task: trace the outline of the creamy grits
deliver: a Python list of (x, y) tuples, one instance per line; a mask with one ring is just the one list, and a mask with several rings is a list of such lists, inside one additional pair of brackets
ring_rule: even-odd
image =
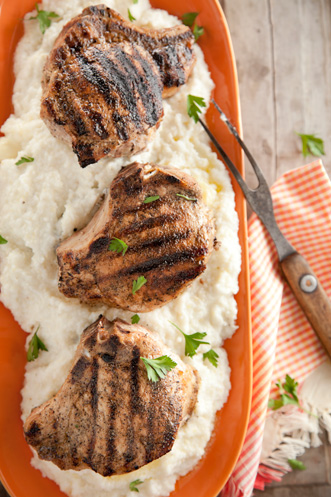
[[(102, 313), (111, 320), (118, 316), (129, 322), (133, 313), (101, 306), (92, 308), (74, 299), (67, 299), (58, 292), (55, 246), (89, 221), (95, 204), (122, 166), (134, 161), (176, 166), (195, 177), (203, 192), (204, 201), (214, 213), (220, 250), (213, 250), (206, 270), (181, 296), (160, 309), (140, 315), (140, 324), (158, 332), (164, 343), (200, 372), (201, 382), (197, 404), (191, 418), (181, 429), (171, 452), (134, 472), (120, 476), (104, 477), (89, 470), (64, 472), (52, 463), (40, 460), (34, 453), (31, 464), (57, 483), (64, 492), (73, 497), (122, 497), (132, 495), (128, 484), (136, 479), (144, 480), (139, 489), (141, 497), (159, 497), (168, 495), (174, 488), (177, 479), (193, 469), (203, 455), (214, 426), (215, 413), (226, 402), (230, 387), (230, 372), (226, 353), (222, 348), (223, 341), (234, 333), (237, 310), (234, 295), (237, 291), (241, 259), (238, 237), (238, 222), (231, 183), (224, 166), (211, 150), (208, 139), (201, 128), (187, 115), (186, 102), (188, 93), (203, 97), (209, 102), (213, 84), (200, 47), (195, 45), (197, 60), (192, 76), (176, 95), (164, 101), (164, 118), (155, 138), (144, 152), (130, 158), (106, 159), (82, 169), (70, 147), (54, 138), (39, 116), (40, 106), (42, 69), (56, 37), (67, 22), (91, 4), (91, 0), (45, 0), (39, 8), (58, 13), (61, 17), (42, 36), (37, 21), (25, 21), (25, 34), (16, 51), (15, 64), (16, 81), (13, 94), (14, 112), (1, 128), (5, 136), (0, 139), (0, 233), (9, 243), (0, 246), (0, 261), (1, 301), (11, 310), (23, 329), (29, 333), (26, 345), (39, 325), (39, 335), (48, 348), (48, 352), (41, 352), (38, 359), (26, 365), (25, 383), (22, 392), (22, 419), (26, 419), (32, 408), (47, 400), (57, 392), (66, 378), (82, 331)], [(176, 25), (180, 21), (164, 11), (151, 9), (147, 0), (133, 4), (131, 0), (103, 0), (106, 5), (116, 10), (126, 18), (129, 7), (137, 25), (160, 28)], [(184, 356), (184, 338), (168, 321), (175, 322), (185, 333), (206, 332), (210, 345), (202, 345), (192, 359)], [(201, 356), (212, 347), (220, 355), (217, 369)], [(14, 165), (23, 156), (34, 157), (33, 162)]]

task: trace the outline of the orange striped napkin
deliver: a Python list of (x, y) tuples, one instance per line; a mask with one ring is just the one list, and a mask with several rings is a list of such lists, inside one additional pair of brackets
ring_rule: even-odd
[[(279, 478), (288, 470), (288, 466), (277, 471), (259, 464), (269, 395), (275, 393), (274, 384), (279, 379), (283, 379), (287, 373), (300, 383), (323, 362), (327, 360), (327, 356), (290, 290), (282, 278), (279, 270), (276, 250), (270, 237), (255, 214), (248, 223), (250, 260), (253, 349), (253, 385), (252, 404), (248, 429), (241, 454), (232, 475), (221, 493), (222, 497), (250, 497), (254, 487), (264, 489), (264, 483)], [(276, 219), (283, 233), (293, 245), (308, 261), (319, 278), (326, 291), (331, 299), (331, 184), (320, 160), (286, 173), (271, 188)]]

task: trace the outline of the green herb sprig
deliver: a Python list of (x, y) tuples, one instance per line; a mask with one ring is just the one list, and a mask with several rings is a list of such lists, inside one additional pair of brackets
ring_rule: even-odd
[(155, 201), (160, 199), (160, 196), (158, 195), (154, 195), (156, 196), (150, 196), (145, 198), (144, 203), (147, 204)]
[(5, 244), (9, 243), (8, 242), (5, 238), (0, 235), (0, 245)]
[(38, 5), (36, 2), (35, 6), (37, 11), (37, 15), (32, 17), (29, 17), (28, 20), (33, 20), (37, 19), (38, 20), (40, 29), (43, 35), (45, 33), (46, 29), (50, 27), (52, 20), (52, 19), (59, 18), (60, 16), (54, 12), (50, 11), (40, 10)]
[(292, 469), (297, 470), (305, 470), (306, 468), (306, 466), (300, 461), (296, 459), (288, 459), (288, 462)]
[(144, 276), (139, 276), (136, 281), (135, 279), (133, 282), (132, 291), (133, 296), (145, 283), (146, 285), (147, 280)]
[(295, 405), (308, 414), (317, 417), (316, 415), (304, 409), (300, 403), (297, 390), (298, 382), (293, 378), (286, 374), (285, 380), (282, 384), (280, 380), (275, 384), (278, 388), (279, 394), (279, 398), (273, 399), (269, 399), (268, 403), (268, 407), (272, 409), (272, 410), (276, 410), (288, 404)]
[(128, 9), (128, 16), (130, 21), (132, 22), (136, 20), (136, 19), (131, 13), (130, 9)]
[(203, 360), (207, 359), (214, 367), (217, 367), (218, 365), (218, 361), (219, 355), (212, 349), (210, 349), (210, 350), (204, 353), (203, 354)]
[(139, 488), (138, 490), (137, 486), (143, 484), (141, 483), (145, 482), (139, 479), (137, 479), (133, 481), (129, 484), (130, 491), (137, 492), (139, 492)]
[(39, 325), (31, 340), (30, 341), (27, 354), (27, 358), (28, 362), (34, 361), (34, 360), (38, 358), (39, 354), (39, 350), (49, 351), (41, 339), (39, 338), (37, 334), (39, 330)]
[(138, 314), (134, 314), (131, 318), (131, 322), (132, 324), (136, 324), (139, 323), (140, 319), (139, 315)]
[(177, 196), (189, 201), (197, 202), (197, 199), (192, 197), (188, 197), (188, 196), (182, 194), (176, 193), (176, 197)]
[(34, 158), (27, 156), (23, 156), (14, 164), (18, 166), (24, 163), (29, 163), (34, 161)]
[(182, 17), (183, 24), (189, 27), (192, 27), (194, 23), (196, 18), (199, 14), (199, 12), (186, 12), (188, 13), (184, 13)]
[(201, 340), (208, 334), (204, 332), (198, 332), (191, 334), (185, 334), (175, 323), (171, 322), (170, 323), (175, 327), (181, 332), (185, 339), (185, 355), (191, 357), (193, 357), (198, 352), (196, 352), (198, 348), (201, 344), (209, 344), (209, 342), (203, 341)]
[(112, 239), (108, 248), (109, 251), (114, 251), (118, 253), (121, 253), (121, 251), (123, 256), (124, 256), (128, 248), (128, 245), (122, 240), (115, 237)]
[(196, 42), (200, 36), (204, 33), (204, 28), (195, 23), (196, 19), (199, 14), (199, 12), (189, 12), (184, 14), (183, 14), (182, 18), (183, 24), (189, 27), (193, 27), (193, 31), (192, 29), (195, 39)]
[(194, 96), (189, 94), (187, 97), (187, 112), (190, 117), (192, 117), (196, 124), (198, 122), (199, 118), (198, 114), (202, 112), (200, 108), (201, 107), (206, 107), (206, 104), (203, 97)]
[(150, 359), (142, 357), (140, 357), (144, 363), (146, 367), (148, 378), (150, 380), (153, 382), (159, 381), (159, 379), (163, 379), (169, 371), (176, 367), (177, 363), (168, 356), (164, 355), (154, 359)]
[(299, 137), (300, 136), (302, 143), (302, 153), (304, 157), (308, 156), (310, 154), (314, 156), (321, 157), (319, 156), (325, 155), (324, 148), (324, 141), (320, 138), (316, 137), (313, 133), (312, 135), (308, 134), (304, 134), (297, 133)]

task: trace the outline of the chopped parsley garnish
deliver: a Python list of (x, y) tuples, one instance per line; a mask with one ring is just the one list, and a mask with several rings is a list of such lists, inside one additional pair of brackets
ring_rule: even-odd
[(8, 242), (5, 238), (0, 235), (0, 244), (7, 244)]
[(215, 367), (219, 366), (218, 365), (218, 361), (219, 355), (212, 349), (210, 349), (210, 350), (204, 353), (203, 354), (203, 360), (208, 359), (211, 364)]
[(28, 156), (24, 156), (16, 162), (15, 165), (20, 165), (24, 163), (29, 163), (34, 161), (34, 158)]
[(203, 27), (196, 24), (195, 25), (193, 29), (193, 33), (195, 38), (195, 41), (197, 41), (199, 37), (203, 35), (204, 33), (204, 29)]
[(133, 296), (147, 281), (147, 280), (144, 276), (140, 276), (135, 280), (133, 281), (132, 292)]
[(156, 196), (150, 196), (145, 198), (144, 203), (147, 204), (155, 201), (159, 199), (161, 197), (158, 195), (154, 195)]
[(116, 253), (121, 253), (121, 251), (123, 256), (124, 256), (128, 248), (128, 245), (122, 240), (114, 237), (111, 241), (109, 246), (108, 249), (108, 250), (118, 252)]
[(40, 29), (43, 35), (45, 33), (46, 29), (50, 27), (53, 18), (59, 18), (60, 16), (54, 12), (50, 11), (40, 10), (38, 4), (35, 5), (37, 11), (37, 15), (33, 17), (31, 17), (27, 20), (31, 20), (38, 19)]
[(131, 13), (129, 8), (128, 10), (128, 16), (130, 21), (132, 22), (136, 20), (136, 19)]
[(134, 314), (131, 318), (131, 322), (132, 324), (136, 324), (139, 323), (140, 319), (139, 315), (138, 314)]
[(138, 0), (133, 0), (133, 4), (138, 4)]
[(140, 357), (144, 363), (146, 367), (148, 378), (150, 380), (153, 382), (156, 382), (165, 377), (168, 372), (169, 371), (176, 367), (177, 363), (172, 360), (169, 356), (165, 355), (154, 359), (150, 359), (142, 357)]
[(276, 410), (288, 404), (293, 404), (301, 407), (298, 399), (297, 390), (298, 382), (296, 381), (288, 375), (286, 375), (285, 382), (281, 384), (281, 381), (276, 382), (276, 386), (278, 387), (279, 391), (280, 398), (276, 399), (270, 399), (268, 403), (268, 407), (274, 410)]
[(206, 107), (206, 104), (203, 97), (194, 96), (189, 94), (187, 97), (187, 112), (189, 116), (193, 118), (193, 120), (197, 123), (199, 119), (198, 113), (202, 113), (200, 107)]
[(192, 198), (182, 194), (176, 193), (177, 196), (186, 199), (184, 200), (192, 201), (196, 202), (197, 200), (196, 198)]
[(301, 137), (302, 143), (302, 153), (304, 157), (308, 156), (310, 154), (319, 157), (323, 155), (325, 155), (324, 148), (324, 143), (322, 139), (315, 136), (315, 135), (304, 134), (296, 133)]
[(143, 482), (142, 480), (138, 479), (133, 481), (129, 484), (130, 491), (139, 492), (139, 488), (138, 490), (137, 486), (142, 484)]
[(209, 342), (203, 341), (201, 340), (208, 334), (204, 332), (201, 332), (203, 333), (197, 332), (189, 335), (184, 333), (177, 325), (171, 322), (170, 323), (178, 329), (183, 335), (185, 339), (185, 355), (191, 357), (195, 356), (196, 355), (196, 351), (201, 344), (209, 344)]
[(183, 14), (182, 18), (183, 24), (189, 27), (192, 27), (194, 23), (196, 18), (199, 14), (199, 12), (190, 12)]
[(290, 404), (295, 405), (305, 412), (310, 415), (319, 418), (315, 414), (310, 412), (301, 406), (299, 399), (297, 390), (298, 382), (293, 378), (286, 374), (285, 382), (281, 383), (281, 381), (276, 382), (279, 392), (279, 398), (275, 399), (269, 399), (268, 403), (268, 407), (272, 409), (272, 410), (276, 410), (286, 405)]
[(196, 42), (200, 36), (204, 33), (204, 29), (203, 27), (196, 24), (195, 21), (197, 17), (199, 14), (199, 12), (189, 12), (184, 14), (183, 14), (182, 18), (183, 24), (189, 27), (193, 27), (192, 31), (195, 38)]
[(301, 461), (294, 459), (288, 459), (288, 462), (292, 469), (297, 470), (305, 470), (306, 468), (306, 467)]
[(42, 340), (38, 337), (37, 333), (39, 329), (39, 327), (38, 327), (31, 340), (29, 344), (27, 355), (27, 359), (29, 362), (33, 361), (38, 358), (39, 354), (39, 350), (49, 351), (45, 345)]

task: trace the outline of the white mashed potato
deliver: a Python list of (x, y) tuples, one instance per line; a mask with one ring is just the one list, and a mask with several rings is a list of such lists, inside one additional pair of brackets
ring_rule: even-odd
[[(203, 192), (204, 200), (214, 213), (221, 249), (212, 253), (205, 273), (178, 298), (160, 309), (141, 315), (140, 324), (157, 331), (168, 346), (199, 371), (201, 382), (197, 405), (191, 418), (181, 430), (170, 453), (130, 474), (105, 478), (91, 470), (75, 471), (62, 471), (52, 463), (39, 460), (35, 454), (31, 463), (46, 476), (56, 481), (63, 491), (73, 497), (122, 497), (131, 495), (128, 483), (139, 478), (145, 482), (138, 487), (142, 497), (166, 496), (173, 490), (178, 477), (192, 470), (202, 456), (213, 429), (215, 413), (226, 402), (230, 386), (230, 371), (225, 351), (221, 348), (223, 341), (235, 332), (236, 304), (233, 295), (239, 290), (237, 281), (241, 260), (238, 238), (238, 222), (230, 179), (223, 165), (211, 150), (208, 140), (201, 127), (188, 117), (186, 109), (187, 94), (202, 96), (208, 103), (213, 85), (200, 48), (196, 45), (197, 63), (190, 81), (173, 97), (164, 101), (165, 116), (155, 138), (144, 152), (133, 158), (105, 159), (82, 170), (70, 147), (54, 138), (40, 118), (41, 79), (43, 66), (57, 36), (67, 21), (92, 3), (88, 0), (45, 0), (41, 8), (58, 13), (62, 17), (42, 35), (36, 21), (25, 21), (25, 34), (17, 49), (15, 64), (16, 80), (13, 99), (15, 112), (1, 128), (5, 136), (0, 139), (0, 233), (9, 243), (0, 246), (1, 300), (11, 310), (23, 329), (30, 333), (27, 343), (38, 326), (40, 337), (47, 346), (49, 352), (41, 352), (37, 360), (27, 364), (22, 405), (22, 418), (26, 418), (32, 409), (56, 393), (66, 378), (82, 331), (102, 313), (110, 320), (118, 316), (128, 321), (133, 313), (103, 306), (93, 308), (61, 295), (57, 287), (57, 266), (55, 249), (59, 242), (87, 223), (91, 217), (91, 210), (102, 192), (107, 188), (121, 167), (135, 160), (177, 166), (197, 179)], [(179, 20), (163, 11), (151, 9), (147, 0), (140, 0), (134, 6), (131, 0), (104, 0), (105, 4), (127, 17), (128, 6), (139, 25), (161, 27), (174, 26)], [(220, 356), (217, 369), (201, 357), (209, 349), (208, 345), (201, 346), (193, 359), (184, 356), (183, 336), (170, 324), (169, 319), (187, 333), (206, 331), (207, 339)], [(23, 156), (34, 157), (34, 162), (14, 165)]]

